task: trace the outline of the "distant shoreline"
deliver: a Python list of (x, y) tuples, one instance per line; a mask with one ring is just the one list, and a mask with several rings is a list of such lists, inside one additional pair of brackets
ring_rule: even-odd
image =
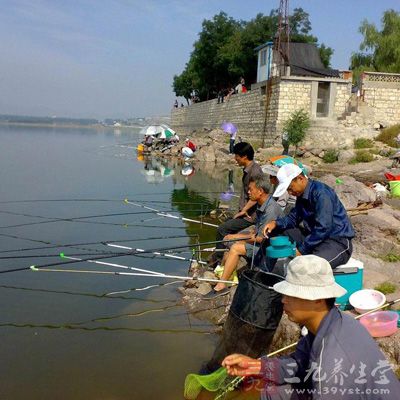
[(82, 128), (102, 130), (109, 129), (122, 129), (126, 130), (127, 129), (141, 128), (143, 127), (138, 125), (126, 126), (126, 125), (115, 127), (117, 126), (106, 126), (99, 124), (88, 125), (72, 124), (68, 124), (56, 123), (58, 124), (50, 123), (30, 123), (18, 122), (0, 121), (0, 126), (13, 126), (36, 127), (59, 128)]

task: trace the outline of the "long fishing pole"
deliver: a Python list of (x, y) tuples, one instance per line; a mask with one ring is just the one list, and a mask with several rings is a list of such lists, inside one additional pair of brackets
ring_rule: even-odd
[[(207, 262), (201, 261), (194, 258), (188, 258), (180, 256), (178, 256), (174, 254), (157, 252), (150, 253), (159, 256), (161, 256), (174, 259), (192, 262), (192, 261), (196, 261), (200, 264), (207, 265)], [(128, 247), (128, 246), (117, 245), (112, 243), (105, 243), (105, 245), (110, 247), (128, 250), (137, 252), (142, 253), (146, 251), (144, 249)]]
[[(149, 250), (145, 250), (144, 252), (133, 252), (119, 253), (118, 255), (114, 255), (104, 256), (93, 258), (90, 260), (99, 260), (107, 258), (111, 258), (130, 255), (151, 253), (159, 251), (165, 251), (183, 248), (187, 248), (196, 247), (203, 245), (231, 242), (241, 241), (246, 240), (251, 238), (249, 237), (243, 238), (226, 240), (206, 242), (201, 242), (194, 245), (184, 245), (172, 247), (160, 248), (153, 249)], [(78, 259), (80, 260), (75, 260), (67, 262), (63, 262), (44, 264), (45, 265), (34, 266), (37, 268), (44, 268), (61, 265), (70, 264), (78, 262), (89, 261), (88, 259)], [(29, 267), (24, 267), (6, 270), (4, 271), (0, 271), (0, 274), (4, 273), (17, 272), (30, 269), (30, 265)]]
[[(31, 265), (30, 270), (37, 272), (60, 272), (71, 273), (94, 274), (106, 275), (127, 276), (132, 276), (151, 277), (156, 278), (175, 279), (185, 281), (189, 281), (210, 282), (217, 283), (221, 282), (227, 284), (233, 285), (237, 285), (237, 283), (233, 281), (223, 280), (218, 279), (204, 278), (188, 276), (182, 276), (165, 274), (159, 273), (161, 274), (138, 273), (134, 272), (132, 273), (128, 272), (110, 271), (79, 270), (61, 269), (41, 269)], [(273, 289), (270, 286), (269, 289)]]
[[(51, 246), (42, 246), (27, 248), (23, 248), (11, 250), (1, 250), (0, 253), (18, 252), (34, 250), (50, 249), (54, 248), (83, 246), (87, 245), (102, 244), (112, 241), (110, 240), (101, 240), (103, 241), (91, 242), (87, 242), (64, 244), (55, 244)], [(151, 237), (138, 239), (134, 239), (112, 240), (116, 243), (129, 242), (135, 242), (140, 241), (155, 240), (174, 239), (178, 238), (199, 237), (199, 234), (192, 234), (190, 235), (181, 235), (169, 236)], [(10, 236), (14, 238), (25, 240), (32, 240), (36, 242), (37, 240), (30, 239), (24, 238), (8, 235), (2, 234), (0, 232), (0, 236)], [(44, 243), (53, 244), (50, 242), (46, 242)], [(41, 240), (37, 242), (42, 242)]]
[[(93, 215), (85, 216), (64, 218), (52, 217), (48, 217), (40, 215), (27, 214), (0, 210), (0, 213), (19, 216), (24, 216), (34, 218), (45, 219), (46, 221), (24, 223), (5, 226), (0, 226), (0, 229), (19, 227), (25, 226), (45, 224), (57, 222), (79, 222), (101, 224), (120, 225), (122, 224), (118, 224), (98, 221), (82, 221), (86, 219), (120, 216), (132, 215), (153, 214), (156, 212), (154, 211), (130, 212)], [(178, 212), (180, 211), (174, 210), (162, 210), (161, 212)], [(199, 209), (197, 210), (187, 210), (185, 211), (193, 212), (204, 211)], [(160, 210), (155, 210), (158, 212)]]
[(145, 206), (141, 204), (132, 202), (125, 198), (124, 203), (140, 207), (154, 211), (158, 215), (163, 217), (181, 220), (183, 221), (195, 223), (208, 226), (214, 227), (218, 227), (219, 225), (214, 224), (187, 218), (183, 217), (176, 216), (168, 213), (163, 212), (147, 206)]
[[(231, 391), (235, 389), (247, 376), (238, 376), (233, 379), (225, 388), (221, 394), (214, 399), (219, 400), (223, 399), (226, 394)], [(372, 313), (400, 302), (400, 298), (398, 298), (374, 309), (354, 317), (355, 321), (363, 317)], [(284, 347), (273, 352), (268, 354), (266, 357), (271, 357), (276, 355), (297, 345), (300, 342), (296, 342), (291, 344)]]

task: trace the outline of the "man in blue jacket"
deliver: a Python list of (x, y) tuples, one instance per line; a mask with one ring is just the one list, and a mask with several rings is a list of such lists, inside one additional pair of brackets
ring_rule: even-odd
[(265, 225), (263, 233), (268, 237), (272, 231), (274, 236), (280, 234), (288, 236), (296, 243), (297, 255), (303, 255), (312, 254), (317, 255), (327, 260), (333, 268), (347, 263), (352, 253), (352, 239), (355, 234), (351, 223), (344, 207), (334, 190), (324, 183), (310, 179), (304, 174), (300, 167), (294, 164), (286, 164), (279, 169), (277, 176), (279, 184), (272, 197), (279, 197), (286, 191), (297, 198), (295, 206), (287, 216), (279, 218)]
[(282, 301), (285, 312), (290, 320), (306, 327), (309, 331), (297, 344), (296, 350), (291, 355), (275, 358), (262, 357), (256, 360), (244, 355), (234, 354), (225, 358), (222, 363), (231, 375), (245, 376), (250, 375), (258, 375), (262, 379), (257, 384), (262, 399), (274, 400), (284, 399), (375, 400), (397, 400), (400, 395), (400, 384), (390, 365), (381, 351), (366, 329), (350, 315), (341, 312), (334, 306), (335, 298), (347, 293), (345, 289), (336, 284), (329, 263), (317, 255), (298, 256), (289, 263), (286, 280), (274, 285), (274, 290), (283, 295)]

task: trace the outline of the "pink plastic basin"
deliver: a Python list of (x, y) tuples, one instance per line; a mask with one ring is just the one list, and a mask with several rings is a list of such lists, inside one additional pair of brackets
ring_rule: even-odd
[(382, 337), (389, 336), (393, 334), (397, 331), (397, 323), (399, 316), (396, 312), (390, 311), (378, 311), (367, 315), (360, 318), (360, 322), (368, 331), (373, 337)]

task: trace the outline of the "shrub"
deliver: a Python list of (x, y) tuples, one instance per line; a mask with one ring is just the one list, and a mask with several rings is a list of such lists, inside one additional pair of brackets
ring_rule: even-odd
[(383, 283), (374, 287), (374, 289), (379, 291), (386, 295), (386, 294), (390, 294), (395, 292), (396, 290), (396, 285), (390, 282), (383, 282)]
[(349, 161), (349, 164), (364, 163), (373, 161), (374, 157), (373, 156), (370, 152), (363, 150), (359, 150), (361, 151), (357, 151), (355, 157)]
[(354, 139), (354, 148), (356, 149), (360, 149), (369, 148), (373, 147), (373, 142), (371, 139), (363, 138), (356, 138), (358, 139)]
[(330, 150), (325, 151), (324, 155), (322, 158), (325, 163), (333, 163), (337, 161), (338, 159), (338, 155), (339, 155), (338, 151), (333, 149), (328, 149)]
[(387, 128), (383, 129), (380, 133), (375, 139), (376, 140), (384, 143), (392, 147), (396, 148), (397, 146), (395, 139), (396, 137), (400, 132), (400, 124), (398, 124)]
[(400, 261), (400, 255), (398, 255), (393, 253), (389, 253), (382, 257), (382, 258), (384, 261), (389, 262), (396, 262)]
[(289, 119), (285, 122), (283, 128), (288, 134), (288, 139), (289, 143), (295, 146), (297, 151), (298, 145), (305, 139), (306, 132), (310, 125), (310, 120), (309, 116), (305, 110), (301, 109), (300, 110), (294, 111), (291, 115)]

